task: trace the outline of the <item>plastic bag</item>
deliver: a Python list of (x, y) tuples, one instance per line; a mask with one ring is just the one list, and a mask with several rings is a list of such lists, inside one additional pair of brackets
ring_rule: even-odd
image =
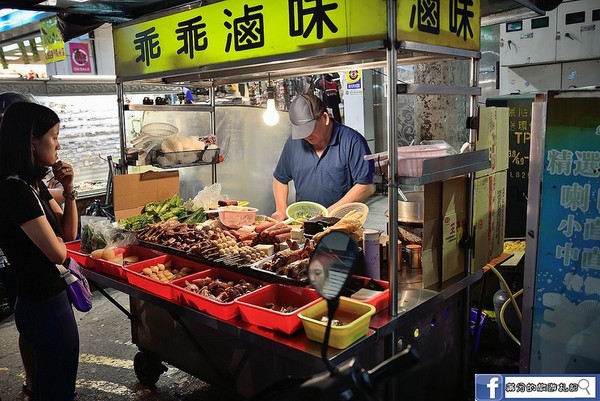
[(95, 250), (111, 246), (120, 247), (137, 243), (136, 233), (126, 231), (116, 226), (107, 219), (109, 218), (92, 216), (81, 216), (81, 250), (86, 253), (90, 253)]
[(110, 219), (110, 221), (114, 221), (114, 211), (112, 205), (107, 205), (100, 203), (100, 201), (96, 199), (95, 201), (86, 207), (82, 214), (85, 216), (95, 216), (106, 217)]
[(205, 188), (197, 193), (192, 202), (195, 208), (202, 208), (205, 210), (210, 210), (218, 207), (218, 200), (220, 199), (221, 189), (222, 188), (220, 183), (216, 183), (209, 186), (203, 187)]

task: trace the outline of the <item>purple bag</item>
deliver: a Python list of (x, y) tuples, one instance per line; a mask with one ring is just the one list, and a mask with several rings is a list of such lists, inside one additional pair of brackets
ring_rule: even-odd
[(82, 312), (88, 312), (92, 307), (92, 294), (87, 280), (81, 271), (78, 263), (73, 258), (67, 258), (64, 263), (67, 267), (60, 265), (56, 265), (67, 285), (67, 290), (68, 296), (71, 302), (76, 309)]

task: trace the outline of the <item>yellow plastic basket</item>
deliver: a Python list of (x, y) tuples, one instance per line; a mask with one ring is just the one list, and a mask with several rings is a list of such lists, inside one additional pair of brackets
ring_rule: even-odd
[[(375, 314), (376, 309), (372, 305), (356, 301), (346, 297), (341, 297), (338, 309), (333, 319), (338, 319), (344, 321), (350, 318), (350, 322), (342, 326), (332, 326), (328, 345), (334, 348), (341, 349), (346, 348), (367, 334), (372, 315)], [(327, 302), (323, 300), (299, 313), (298, 316), (302, 321), (306, 335), (311, 340), (323, 343), (326, 327), (326, 323), (320, 320), (322, 316), (327, 316)]]

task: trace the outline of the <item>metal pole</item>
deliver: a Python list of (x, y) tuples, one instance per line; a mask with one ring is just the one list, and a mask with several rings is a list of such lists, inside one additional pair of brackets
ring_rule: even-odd
[[(469, 193), (467, 209), (467, 237), (472, 241), (474, 233), (473, 220), (474, 188), (475, 173), (470, 173), (468, 181), (469, 188), (468, 189)], [(479, 60), (472, 57), (470, 65), (470, 87), (478, 87), (479, 67)], [(476, 117), (478, 114), (478, 108), (477, 95), (470, 96), (469, 113), (469, 117)], [(475, 149), (477, 127), (469, 127), (469, 139), (470, 151), (476, 150)], [(473, 250), (471, 246), (466, 247), (466, 273), (469, 274), (471, 269)]]
[[(389, 161), (388, 168), (389, 185), (388, 196), (388, 209), (389, 213), (388, 230), (389, 241), (388, 246), (388, 267), (389, 289), (390, 293), (388, 310), (391, 317), (398, 316), (398, 234), (398, 210), (397, 159), (397, 95), (396, 91), (397, 73), (397, 23), (396, 18), (397, 0), (387, 0), (387, 30), (388, 38), (386, 60), (387, 58), (387, 73), (388, 79), (386, 91), (387, 95), (387, 113), (388, 157)], [(396, 334), (394, 330), (385, 340), (384, 345), (385, 355), (388, 359), (397, 352)], [(398, 385), (396, 380), (390, 380), (386, 386), (386, 399), (393, 400), (398, 400)]]
[(119, 82), (117, 85), (117, 102), (118, 108), (120, 143), (120, 169), (122, 174), (127, 174), (128, 170), (126, 154), (126, 129), (125, 124), (124, 101), (124, 92), (123, 83)]
[(388, 157), (389, 161), (388, 168), (389, 185), (388, 198), (389, 221), (388, 268), (389, 285), (390, 287), (389, 312), (390, 316), (395, 317), (398, 315), (398, 251), (397, 247), (398, 239), (398, 210), (397, 157), (397, 111), (396, 113), (397, 103), (396, 85), (397, 77), (397, 48), (396, 44), (397, 40), (396, 13), (396, 0), (388, 0), (387, 5), (388, 38), (387, 59), (387, 74), (388, 78), (387, 89), (387, 111), (388, 119), (387, 124), (388, 146)]
[[(210, 113), (210, 133), (216, 135), (216, 110), (215, 103), (216, 105), (215, 96), (215, 88), (214, 83), (211, 86), (209, 93), (209, 98), (211, 110)], [(211, 166), (212, 184), (215, 184), (217, 181), (217, 166), (214, 162)]]
[[(464, 313), (464, 325), (463, 338), (464, 344), (463, 351), (463, 387), (466, 392), (470, 383), (469, 376), (472, 372), (472, 352), (471, 347), (475, 346), (475, 342), (471, 342), (470, 327), (470, 311), (471, 287), (467, 286), (464, 293), (463, 301), (466, 306)], [(468, 276), (471, 271), (473, 252), (472, 246), (474, 239), (473, 212), (474, 198), (474, 189), (475, 173), (470, 173), (468, 176), (467, 218), (467, 238), (469, 238), (469, 244), (466, 248), (465, 272)], [(479, 60), (475, 58), (471, 58), (470, 67), (470, 87), (478, 87), (479, 67)], [(469, 116), (475, 118), (478, 114), (478, 95), (470, 95)], [(473, 125), (469, 127), (469, 139), (470, 151), (475, 150), (477, 127)], [(476, 318), (476, 325), (475, 336), (477, 336), (477, 328), (479, 317), (479, 308)], [(484, 276), (484, 284), (482, 290), (482, 294), (485, 287), (486, 276)]]

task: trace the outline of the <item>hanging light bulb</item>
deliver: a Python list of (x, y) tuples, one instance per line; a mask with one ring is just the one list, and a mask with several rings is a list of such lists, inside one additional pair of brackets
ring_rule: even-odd
[(266, 110), (263, 114), (263, 120), (266, 125), (271, 126), (276, 125), (279, 121), (279, 114), (277, 110), (275, 105), (274, 94), (274, 88), (271, 84), (270, 77), (269, 78), (269, 85), (267, 88), (267, 93), (268, 97)]

